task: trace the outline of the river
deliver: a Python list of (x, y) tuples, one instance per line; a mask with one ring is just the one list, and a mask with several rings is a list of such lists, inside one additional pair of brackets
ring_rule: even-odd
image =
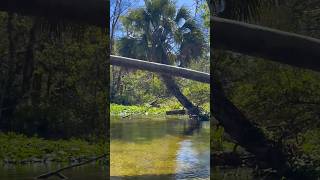
[[(201, 180), (210, 180), (210, 129), (209, 122), (204, 122), (198, 126), (189, 121), (187, 117), (171, 117), (165, 116), (155, 117), (145, 116), (143, 117), (136, 117), (126, 118), (112, 117), (111, 124), (110, 168), (111, 180), (190, 180), (194, 179)], [(0, 166), (0, 180), (4, 179), (17, 180), (30, 180), (39, 175), (60, 168), (65, 165), (53, 162), (47, 164), (7, 165)], [(105, 166), (94, 163), (87, 165), (67, 170), (61, 173), (70, 179), (85, 180), (90, 179), (101, 180), (110, 179), (106, 176), (108, 168)], [(257, 179), (252, 177), (252, 170), (247, 168), (219, 168), (215, 167), (211, 169), (211, 179), (220, 180), (242, 180)], [(58, 179), (56, 176), (49, 179)]]
[[(0, 168), (0, 180), (34, 180), (35, 178), (36, 177), (49, 171), (55, 170), (65, 166), (59, 163), (50, 163), (46, 164), (40, 163), (35, 163), (37, 164), (21, 165), (2, 165)], [(99, 180), (105, 180), (107, 179), (106, 175), (107, 167), (93, 163), (92, 164), (86, 165), (82, 167), (73, 168), (68, 170), (63, 171), (62, 174), (70, 179), (81, 180), (86, 180), (90, 179)], [(54, 176), (48, 179), (49, 180), (55, 180), (59, 179), (58, 177)]]
[(200, 124), (195, 123), (189, 120), (186, 116), (182, 117), (171, 117), (165, 116), (155, 117), (146, 116), (142, 117), (133, 117), (127, 118), (111, 117), (111, 123), (110, 168), (111, 180), (151, 179), (155, 180), (159, 179), (164, 180), (168, 179), (181, 180), (187, 179), (190, 180), (195, 179), (202, 180), (206, 180), (210, 179), (210, 128), (209, 122), (204, 122)]

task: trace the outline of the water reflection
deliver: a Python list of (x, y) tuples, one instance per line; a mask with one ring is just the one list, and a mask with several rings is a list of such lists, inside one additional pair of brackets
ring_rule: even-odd
[(201, 152), (194, 150), (193, 146), (194, 146), (192, 140), (188, 139), (183, 141), (179, 144), (181, 145), (177, 156), (177, 168), (176, 173), (177, 171), (176, 179), (182, 180), (185, 179), (209, 179), (209, 177), (210, 167), (208, 166), (210, 157), (209, 152)]
[(113, 119), (111, 126), (111, 179), (180, 179), (210, 179), (210, 165), (209, 134), (210, 130), (209, 126), (209, 122), (199, 123), (188, 121), (186, 117), (182, 118), (174, 117), (176, 118), (160, 118), (141, 117), (132, 119)]

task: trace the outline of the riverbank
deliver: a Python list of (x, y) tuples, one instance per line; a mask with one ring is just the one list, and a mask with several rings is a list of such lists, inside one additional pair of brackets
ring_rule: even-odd
[[(40, 163), (54, 162), (69, 163), (75, 163), (84, 161), (101, 155), (106, 152), (107, 144), (102, 142), (92, 143), (81, 139), (57, 140), (47, 140), (36, 136), (32, 137), (28, 137), (24, 135), (20, 134), (12, 133), (0, 133), (0, 163), (7, 164), (17, 164)], [(106, 163), (104, 159), (101, 163)]]
[[(149, 105), (132, 105), (126, 106), (128, 105), (112, 104), (110, 106), (110, 111), (111, 115), (125, 117), (132, 115), (165, 115), (167, 111), (175, 110), (179, 109), (183, 109), (183, 108), (180, 104), (172, 102), (167, 102), (169, 103), (159, 105), (158, 107), (153, 107)], [(210, 103), (206, 104), (202, 107), (206, 113), (210, 111), (210, 107), (209, 104)]]
[(110, 107), (110, 111), (111, 115), (119, 116), (123, 117), (133, 115), (153, 115), (166, 114), (164, 113), (172, 108), (168, 106), (157, 107), (153, 107), (146, 105), (133, 105), (129, 106), (116, 104), (111, 104)]

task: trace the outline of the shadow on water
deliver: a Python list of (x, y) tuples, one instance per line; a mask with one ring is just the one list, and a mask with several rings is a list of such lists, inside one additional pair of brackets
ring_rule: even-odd
[[(183, 121), (181, 118), (163, 118), (166, 120), (158, 120), (156, 121), (150, 120), (149, 121), (150, 117), (144, 118), (146, 117), (137, 117), (139, 121), (132, 119), (122, 119), (118, 117), (112, 117), (122, 122), (120, 123), (111, 123), (110, 132), (111, 130), (111, 139), (114, 140), (128, 141), (130, 142), (134, 141), (137, 142), (152, 141), (150, 140), (161, 138), (167, 135), (171, 135), (175, 136), (180, 135), (191, 136), (194, 132), (199, 133), (201, 129), (204, 122), (199, 121), (192, 119), (186, 118), (185, 117)], [(147, 120), (140, 120), (145, 119)]]
[(184, 125), (183, 132), (184, 135), (193, 135), (194, 132), (199, 133), (202, 126), (202, 122), (194, 119), (189, 119), (188, 121), (184, 121)]

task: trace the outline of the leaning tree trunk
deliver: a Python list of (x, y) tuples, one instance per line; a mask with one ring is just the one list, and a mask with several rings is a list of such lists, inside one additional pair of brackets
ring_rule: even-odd
[(189, 114), (193, 115), (197, 115), (197, 116), (201, 117), (201, 112), (197, 106), (193, 105), (193, 104), (181, 91), (179, 87), (172, 76), (163, 74), (161, 76), (166, 87), (171, 94), (175, 96), (180, 103), (187, 109)]
[[(161, 76), (166, 87), (169, 92), (176, 97), (177, 100), (188, 110), (188, 114), (197, 116), (200, 120), (205, 121), (209, 120), (208, 116), (207, 116), (201, 112), (201, 110), (190, 101), (181, 91), (175, 80), (172, 76), (164, 74), (161, 74)], [(169, 65), (169, 60), (167, 55), (164, 50), (161, 58), (157, 58), (156, 56), (153, 56), (158, 62)]]
[(216, 80), (211, 82), (211, 98), (212, 100), (211, 111), (213, 115), (224, 128), (227, 133), (241, 146), (243, 147), (249, 152), (255, 155), (258, 160), (267, 164), (267, 166), (277, 170), (279, 174), (284, 175), (291, 171), (287, 164), (287, 157), (280, 145), (273, 141), (268, 139), (264, 134), (261, 129), (253, 125), (233, 103), (229, 101), (223, 92), (222, 88)]

